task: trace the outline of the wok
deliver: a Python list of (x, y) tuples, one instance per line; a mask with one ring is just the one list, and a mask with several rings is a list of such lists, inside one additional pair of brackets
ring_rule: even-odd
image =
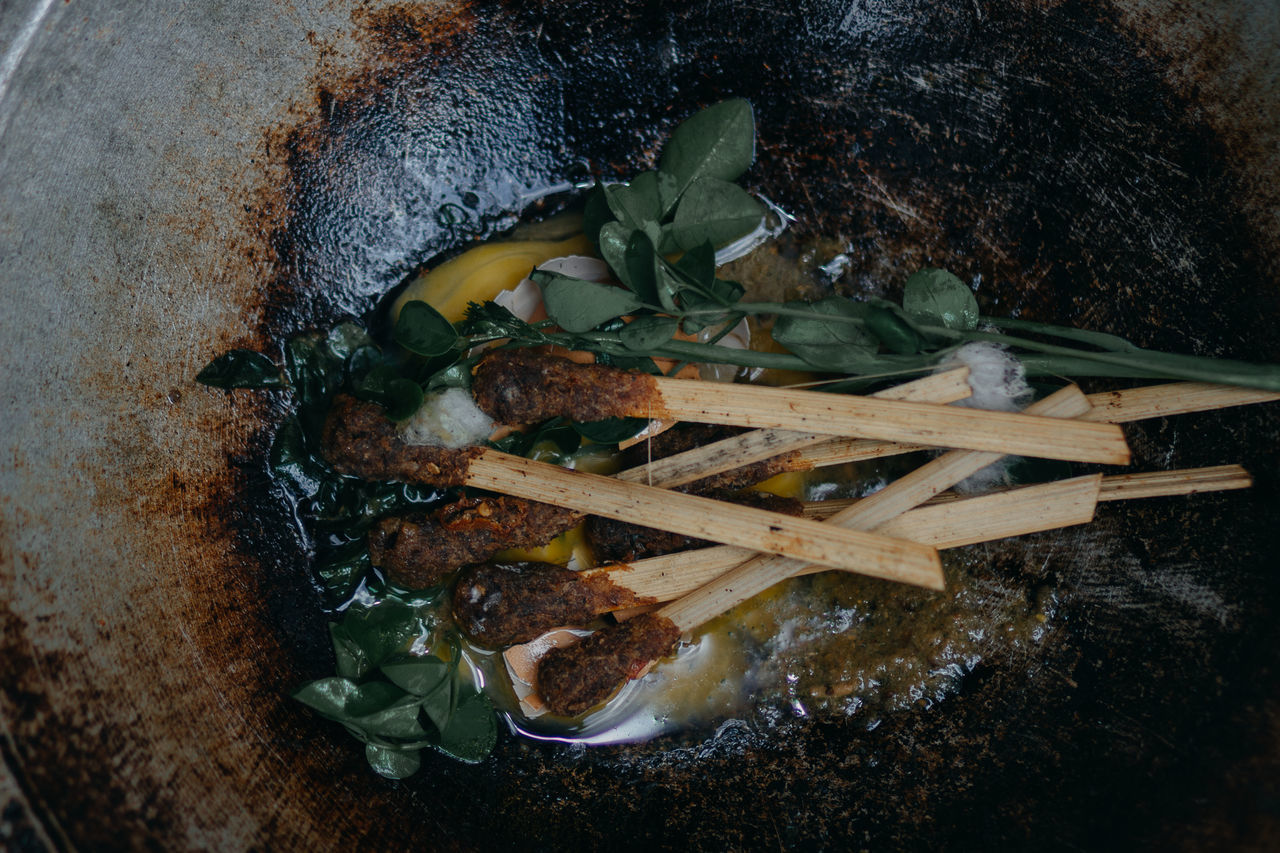
[(739, 94), (756, 104), (761, 146), (747, 183), (798, 216), (798, 234), (837, 236), (850, 260), (840, 290), (890, 294), (919, 265), (944, 265), (974, 284), (986, 311), (1110, 330), (1152, 347), (1257, 360), (1280, 360), (1280, 54), (1280, 14), (1272, 0), (756, 2), (340, 3), (88, 4), (27, 0), (0, 7), (0, 323), (4, 344), (0, 527), (0, 844), (16, 849), (313, 849), (669, 847), (692, 848), (1265, 848), (1280, 839), (1278, 636), (1277, 409), (1258, 407), (1130, 429), (1139, 468), (1244, 462), (1258, 479), (1252, 492), (1104, 507), (1093, 525), (984, 551), (993, 573), (1057, 591), (1055, 629), (1037, 649), (994, 648), (945, 702), (879, 717), (745, 719), (644, 744), (589, 748), (502, 736), (493, 758), (473, 767), (430, 756), (420, 776), (399, 784), (373, 776), (354, 742), (285, 697), (297, 682), (331, 672), (321, 602), (307, 575), (306, 549), (265, 475), (265, 450), (283, 407), (277, 396), (214, 392), (192, 382), (202, 364), (234, 344), (278, 352), (280, 337), (365, 311), (379, 293), (434, 256), (507, 227), (531, 201), (562, 184), (625, 175), (652, 161), (666, 132), (700, 105)]

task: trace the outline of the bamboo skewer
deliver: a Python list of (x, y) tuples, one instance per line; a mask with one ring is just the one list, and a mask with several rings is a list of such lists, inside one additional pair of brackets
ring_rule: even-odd
[(773, 554), (787, 554), (838, 568), (852, 569), (867, 564), (892, 576), (902, 571), (912, 576), (941, 577), (941, 567), (935, 549), (856, 531), (836, 530), (820, 522), (598, 476), (486, 449), (470, 458), (465, 481), (471, 486), (686, 535), (747, 547)]
[[(797, 433), (781, 430), (762, 430), (744, 434), (630, 469), (615, 476), (635, 481), (671, 488), (736, 467), (753, 463), (774, 455), (791, 454), (786, 470), (799, 471), (888, 457), (929, 449), (924, 445), (871, 439), (827, 436), (806, 441), (816, 433)], [(1087, 395), (1093, 409), (1083, 420), (1125, 423), (1152, 418), (1192, 413), (1280, 400), (1280, 393), (1230, 386), (1186, 382), (1146, 386)], [(889, 391), (904, 390), (926, 380), (918, 380)], [(783, 436), (795, 436), (794, 444), (786, 442)]]
[[(1200, 383), (1171, 383), (1093, 395), (1087, 398), (1106, 407), (1102, 412), (1091, 409), (1083, 417), (1093, 419), (1104, 417), (1117, 423), (1280, 399), (1280, 394)], [(708, 581), (754, 555), (749, 549), (722, 546), (695, 550), (638, 562), (626, 567), (625, 584), (640, 595), (652, 595), (654, 587), (661, 588), (676, 573), (685, 578)], [(1195, 491), (1247, 487), (1251, 481), (1246, 473), (1236, 465), (1198, 471), (1135, 475), (1104, 479), (1101, 501), (1124, 497), (1189, 494)], [(890, 446), (883, 443), (861, 441), (854, 444)], [(883, 499), (878, 497), (867, 509)]]
[(1141, 387), (1088, 395), (1093, 410), (1082, 419), (1119, 423), (1268, 402), (1280, 401), (1280, 393), (1255, 389), (1205, 383), (1183, 382)]
[[(632, 482), (642, 482), (665, 488), (674, 488), (702, 478), (829, 441), (830, 435), (779, 429), (759, 429), (625, 470), (614, 475), (616, 479)], [(949, 403), (968, 397), (972, 390), (967, 382), (968, 368), (963, 368), (936, 374), (878, 392), (869, 396), (882, 399), (937, 403)]]
[(653, 383), (660, 396), (651, 409), (628, 413), (634, 416), (670, 418), (692, 421), (883, 439), (936, 446), (1084, 462), (1127, 464), (1130, 456), (1121, 432), (1111, 424), (1080, 421), (1063, 423), (1025, 413), (1017, 414), (931, 404), (724, 383), (713, 383), (655, 377)]
[[(1229, 464), (1199, 468), (1112, 475), (1103, 477), (1099, 502), (1168, 496), (1188, 496), (1200, 493), (1250, 488), (1253, 483), (1251, 475), (1241, 465)], [(803, 512), (806, 517), (821, 519), (828, 518), (858, 501), (858, 498), (805, 502)], [(954, 503), (976, 499), (950, 492), (936, 495), (927, 504)], [(1025, 487), (1020, 486), (996, 493), (1016, 492)]]
[[(579, 648), (559, 653), (538, 666), (544, 687), (538, 690), (552, 708), (561, 713), (576, 713), (605, 698), (612, 687), (618, 687), (662, 654), (671, 638), (691, 630), (794, 573), (808, 569), (796, 561), (760, 554), (658, 609), (637, 626), (593, 636)], [(991, 461), (991, 453), (955, 452), (944, 455), (923, 467), (928, 474), (909, 475), (832, 517), (831, 522), (859, 525), (862, 529), (888, 524), (908, 508), (959, 482), (951, 477), (966, 476)], [(945, 505), (920, 518), (934, 517), (936, 541), (951, 541), (973, 536), (972, 524), (944, 524)], [(584, 682), (583, 664), (603, 654), (613, 663), (606, 677)], [(1169, 412), (1172, 407), (1152, 408), (1150, 398), (1134, 397), (1134, 418)], [(1076, 502), (1090, 514), (1098, 499), (1101, 478), (1096, 476), (1087, 486), (1093, 493)], [(1070, 401), (1070, 388), (1035, 404), (1042, 413), (1057, 402)], [(1175, 487), (1171, 482), (1145, 484), (1152, 493), (1163, 493)], [(1207, 478), (1196, 477), (1196, 482), (1179, 482), (1179, 488), (1203, 489)], [(1192, 400), (1198, 393), (1189, 393), (1180, 405), (1204, 407), (1206, 403)], [(1127, 482), (1130, 493), (1140, 493), (1140, 486)], [(977, 467), (965, 473), (965, 461)], [(1106, 416), (1112, 420), (1119, 416), (1113, 410)], [(1068, 415), (1082, 415), (1078, 409)]]
[[(1092, 519), (1103, 481), (1102, 475), (1088, 475), (1061, 481), (921, 507), (907, 511), (877, 528), (913, 541), (930, 544), (941, 549), (990, 541), (1086, 523)], [(616, 584), (634, 592), (638, 597), (651, 598), (660, 603), (677, 599), (738, 565), (749, 552), (741, 548), (717, 547), (682, 553), (695, 559), (682, 564), (670, 555), (600, 569)], [(792, 577), (823, 571), (822, 567), (802, 567)]]
[[(1002, 454), (969, 450), (946, 453), (829, 519), (827, 523), (853, 529), (868, 530), (917, 505), (999, 459)], [(668, 619), (682, 632), (691, 630), (739, 603), (752, 597), (801, 569), (794, 560), (768, 555), (757, 555), (718, 579), (661, 608), (657, 614)], [(1089, 408), (1087, 401), (1076, 386), (1069, 386), (1034, 404), (1027, 411), (1052, 423), (1061, 419), (1077, 417)], [(942, 589), (941, 579), (900, 571), (898, 579), (935, 589)], [(860, 567), (859, 572), (884, 577)]]
[[(875, 532), (899, 537), (945, 549), (1087, 523), (1094, 511), (1086, 497), (1091, 490), (1097, 502), (1195, 494), (1249, 488), (1253, 478), (1238, 464), (1204, 468), (1100, 477), (1096, 489), (1088, 485), (1098, 474), (973, 497), (947, 497), (907, 512), (875, 528)], [(717, 546), (604, 567), (587, 574), (602, 573), (637, 596), (661, 602), (673, 600), (718, 577), (751, 555), (747, 549)], [(815, 518), (827, 518), (852, 504), (851, 500), (807, 503), (806, 514)], [(810, 574), (825, 570), (812, 565), (798, 574)]]
[(1190, 495), (1207, 492), (1250, 488), (1253, 481), (1247, 470), (1238, 465), (1224, 465), (1197, 469), (1187, 469), (1139, 474), (1114, 475), (1104, 478), (1099, 500), (1108, 501), (1170, 496)]
[[(1093, 409), (1080, 420), (1120, 424), (1153, 418), (1208, 411), (1258, 403), (1280, 401), (1280, 393), (1238, 387), (1186, 382), (1155, 385), (1087, 395)], [(916, 452), (927, 448), (922, 445), (843, 437), (810, 445), (797, 451), (792, 460), (796, 470), (805, 470)]]
[[(928, 449), (926, 445), (858, 438), (820, 436), (783, 430), (758, 430), (658, 460), (617, 474), (619, 478), (671, 488), (708, 476), (778, 455), (791, 454), (787, 470), (805, 470), (899, 455)], [(1087, 395), (1093, 410), (1081, 420), (1126, 423), (1141, 420), (1280, 400), (1280, 393), (1230, 386), (1185, 382), (1148, 386)], [(934, 376), (888, 390), (892, 392), (904, 391)], [(936, 377), (947, 376), (958, 371), (949, 371)], [(906, 399), (927, 399), (923, 395)], [(940, 396), (933, 402), (946, 402)]]

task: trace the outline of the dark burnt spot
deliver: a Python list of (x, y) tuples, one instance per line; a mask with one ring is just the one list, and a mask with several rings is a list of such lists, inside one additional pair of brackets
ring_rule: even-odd
[[(295, 119), (266, 133), (264, 194), (254, 210), (257, 263), (269, 268), (261, 312), (264, 341), (361, 313), (423, 263), (508, 227), (537, 194), (568, 179), (621, 176), (652, 164), (669, 129), (699, 106), (733, 94), (749, 97), (757, 108), (761, 149), (747, 182), (797, 215), (799, 236), (838, 236), (849, 262), (837, 289), (891, 295), (917, 266), (945, 265), (971, 283), (988, 312), (1086, 325), (1167, 349), (1265, 359), (1280, 354), (1272, 239), (1238, 198), (1280, 181), (1257, 168), (1256, 131), (1222, 135), (1200, 120), (1202, 91), (1160, 65), (1164, 53), (1127, 32), (1110, 5), (976, 2), (528, 4), (487, 0), (465, 4), (391, 7), (353, 17), (369, 57), (354, 74), (321, 73)], [(755, 720), (642, 745), (580, 750), (503, 737), (494, 758), (475, 769), (429, 755), (422, 776), (392, 787), (366, 772), (357, 746), (287, 703), (284, 689), (331, 666), (320, 601), (307, 578), (307, 544), (264, 472), (270, 429), (259, 432), (230, 464), (231, 478), (204, 511), (234, 539), (246, 573), (231, 582), (256, 584), (269, 660), (251, 690), (296, 773), (333, 799), (301, 805), (318, 826), (344, 815), (333, 843), (375, 838), (386, 848), (422, 843), (421, 821), (436, 821), (459, 847), (825, 847), (853, 841), (870, 848), (1017, 846), (1202, 846), (1203, 834), (1174, 835), (1191, 820), (1233, 839), (1214, 807), (1225, 797), (1189, 780), (1222, 780), (1226, 792), (1275, 791), (1275, 718), (1278, 584), (1265, 555), (1277, 553), (1276, 460), (1257, 451), (1275, 444), (1274, 408), (1128, 429), (1143, 467), (1245, 461), (1269, 487), (1253, 495), (1105, 508), (1094, 536), (1110, 538), (1112, 564), (1084, 566), (1073, 539), (1034, 536), (1024, 544), (976, 549), (992, 575), (1060, 587), (1067, 629), (1029, 657), (988, 661), (966, 691), (926, 713), (795, 721), (788, 708), (762, 708)], [(279, 421), (278, 406), (262, 404), (263, 423)], [(1226, 622), (1210, 607), (1216, 594), (1228, 607)]]
[[(77, 688), (81, 702), (65, 712), (61, 697), (55, 704), (45, 695), (50, 684), (79, 681), (73, 673), (78, 667), (74, 652), (41, 651), (28, 641), (23, 617), (5, 606), (0, 623), (13, 629), (0, 634), (0, 652), (6, 665), (5, 736), (0, 741), (0, 759), (41, 831), (38, 838), (32, 828), (22, 838), (32, 837), (32, 850), (44, 849), (40, 842), (46, 838), (70, 850), (69, 838), (114, 839), (119, 849), (162, 850), (157, 839), (171, 832), (175, 805), (166, 791), (137, 764), (139, 746), (126, 725), (89, 718), (88, 707), (112, 703), (115, 694), (109, 684)], [(58, 791), (58, 802), (46, 801), (41, 794)], [(121, 767), (129, 769), (121, 775), (112, 771)]]

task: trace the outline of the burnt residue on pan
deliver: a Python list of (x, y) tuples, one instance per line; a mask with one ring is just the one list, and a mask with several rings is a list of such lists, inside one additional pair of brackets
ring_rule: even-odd
[[(258, 223), (278, 273), (263, 291), (263, 341), (368, 312), (379, 295), (431, 258), (501, 231), (549, 191), (589, 178), (615, 178), (651, 164), (667, 131), (698, 106), (732, 94), (750, 97), (757, 110), (761, 149), (748, 183), (798, 216), (796, 235), (837, 237), (846, 265), (831, 286), (848, 293), (893, 293), (919, 265), (945, 265), (969, 281), (990, 313), (1066, 322), (1132, 336), (1141, 345), (1263, 360), (1280, 358), (1280, 293), (1264, 262), (1277, 251), (1237, 202), (1254, 173), (1237, 173), (1231, 145), (1197, 122), (1196, 91), (1171, 89), (1148, 48), (1105, 7), (1079, 3), (901, 3), (476, 3), (359, 11), (353, 19), (369, 53), (363, 72), (320, 76), (302, 119), (268, 132), (268, 149), (287, 177), (266, 187)], [(1052, 844), (1069, 847), (1259, 843), (1277, 831), (1276, 626), (1277, 481), (1275, 410), (1253, 409), (1131, 429), (1139, 469), (1245, 461), (1259, 479), (1253, 493), (1104, 508), (1094, 529), (970, 551), (994, 573), (1057, 591), (1062, 624), (1032, 653), (986, 660), (964, 679), (961, 693), (927, 711), (842, 719), (799, 719), (780, 709), (653, 744), (587, 749), (503, 737), (493, 758), (476, 768), (430, 759), (420, 777), (395, 785), (375, 779), (339, 731), (282, 702), (277, 734), (300, 774), (334, 794), (311, 818), (333, 828), (337, 840), (421, 841), (424, 823), (461, 846), (679, 846), (683, 848)], [(239, 492), (228, 499), (244, 554), (260, 555), (264, 626), (293, 657), (280, 665), (300, 681), (329, 671), (319, 600), (306, 577), (305, 548), (264, 480), (265, 430), (239, 468)]]

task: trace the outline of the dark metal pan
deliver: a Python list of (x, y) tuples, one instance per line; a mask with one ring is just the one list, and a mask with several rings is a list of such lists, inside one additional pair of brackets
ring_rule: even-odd
[(796, 235), (838, 238), (850, 260), (838, 289), (889, 294), (921, 264), (946, 266), (973, 282), (987, 311), (1108, 330), (1160, 349), (1279, 361), (1280, 18), (1271, 0), (1072, 2), (627, 3), (227, 4), (179, 13), (128, 2), (109, 9), (37, 1), (0, 8), (0, 309), (4, 346), (0, 521), (0, 846), (39, 849), (770, 848), (1269, 848), (1280, 839), (1277, 657), (1280, 540), (1276, 408), (1240, 410), (1129, 429), (1139, 465), (1149, 468), (1244, 462), (1258, 479), (1252, 492), (1103, 508), (1094, 527), (988, 549), (989, 572), (1056, 591), (1054, 635), (1035, 650), (988, 655), (944, 702), (878, 717), (743, 719), (645, 744), (586, 748), (502, 736), (494, 756), (477, 767), (431, 758), (421, 775), (398, 784), (371, 775), (357, 746), (286, 698), (289, 688), (331, 669), (320, 600), (307, 575), (307, 556), (263, 464), (280, 400), (209, 392), (191, 381), (200, 365), (231, 344), (270, 349), (284, 336), (361, 312), (424, 261), (509, 226), (534, 198), (566, 182), (619, 177), (651, 162), (667, 131), (697, 107), (736, 94), (756, 105), (761, 150), (747, 183), (797, 215)]

